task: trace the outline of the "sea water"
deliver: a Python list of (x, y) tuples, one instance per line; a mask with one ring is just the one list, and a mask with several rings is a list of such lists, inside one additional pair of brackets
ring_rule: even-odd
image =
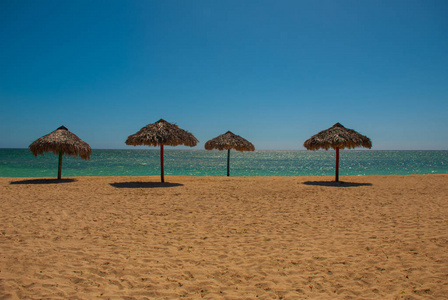
[[(267, 151), (239, 152), (232, 150), (230, 154), (230, 176), (334, 176), (335, 158), (335, 151), (300, 151)], [(341, 150), (339, 172), (341, 176), (355, 175), (424, 174), (448, 174), (448, 151), (385, 151), (363, 150)], [(62, 176), (144, 176), (160, 174), (160, 152), (156, 149), (108, 150), (94, 150), (89, 161), (64, 155), (62, 170)], [(166, 149), (164, 159), (165, 175), (210, 176), (225, 176), (227, 171), (227, 151), (185, 150)], [(0, 177), (57, 177), (58, 156), (51, 153), (34, 157), (28, 149), (0, 149)]]

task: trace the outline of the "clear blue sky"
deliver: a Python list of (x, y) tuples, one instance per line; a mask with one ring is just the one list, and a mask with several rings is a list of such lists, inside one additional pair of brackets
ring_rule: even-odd
[(253, 142), (257, 149), (303, 149), (303, 141), (338, 122), (370, 137), (376, 150), (391, 149), (448, 150), (448, 1), (338, 0), (319, 1), (281, 0), (195, 0), (49, 1), (0, 0), (0, 147), (26, 147), (36, 139), (64, 125), (94, 148), (134, 149), (123, 144), (127, 137), (146, 125), (162, 118), (192, 132), (201, 142), (195, 149), (202, 149), (206, 141), (230, 130)]

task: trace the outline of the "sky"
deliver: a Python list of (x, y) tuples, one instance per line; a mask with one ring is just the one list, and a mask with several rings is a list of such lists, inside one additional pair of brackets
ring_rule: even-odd
[(258, 150), (304, 150), (303, 141), (338, 122), (367, 136), (372, 140), (373, 150), (448, 150), (448, 1), (424, 0), (419, 1), (373, 0), (256, 0), (103, 0), (54, 0), (0, 0), (0, 148), (26, 148), (36, 139), (64, 125), (95, 149), (134, 149), (124, 143), (126, 138), (148, 124), (164, 119), (194, 134), (200, 142), (194, 149), (204, 149), (205, 142), (229, 130), (251, 141)]

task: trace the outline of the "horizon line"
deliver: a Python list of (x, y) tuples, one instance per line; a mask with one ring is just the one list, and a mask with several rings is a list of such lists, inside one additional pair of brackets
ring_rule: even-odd
[[(448, 151), (448, 149), (366, 149), (361, 148), (357, 149), (340, 149), (346, 151)], [(253, 151), (237, 151), (240, 152), (244, 152), (267, 151), (330, 151), (335, 150), (331, 148), (327, 150), (323, 149), (312, 150), (302, 149), (257, 149)], [(158, 151), (159, 149), (158, 147), (142, 148), (135, 148), (135, 145), (134, 148), (92, 148), (92, 150), (129, 150), (133, 151), (138, 150), (143, 150)], [(195, 149), (181, 148), (175, 149), (174, 146), (166, 146), (164, 147), (172, 147), (170, 148), (165, 148), (165, 151), (170, 151), (174, 150), (179, 151), (225, 151), (223, 150), (219, 150), (215, 149), (211, 150), (201, 149)], [(0, 149), (17, 150), (21, 150), (30, 149), (27, 147), (0, 147)]]

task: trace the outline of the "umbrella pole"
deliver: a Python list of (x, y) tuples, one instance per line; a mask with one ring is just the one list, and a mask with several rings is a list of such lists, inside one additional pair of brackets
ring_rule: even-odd
[(164, 182), (164, 145), (160, 145), (161, 149), (160, 147), (161, 163), (161, 182)]
[(334, 149), (336, 150), (336, 160), (335, 177), (335, 181), (338, 182), (339, 180), (339, 173), (338, 175), (339, 171), (339, 148)]
[(62, 179), (61, 178), (62, 164), (62, 159), (63, 153), (61, 149), (59, 152), (59, 156), (58, 171), (58, 180)]
[(230, 149), (228, 149), (227, 165), (227, 176), (230, 176)]

